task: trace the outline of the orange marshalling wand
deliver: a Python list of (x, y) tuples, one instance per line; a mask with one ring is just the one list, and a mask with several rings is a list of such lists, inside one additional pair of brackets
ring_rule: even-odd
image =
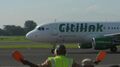
[(107, 53), (105, 52), (107, 51), (100, 51), (96, 58), (96, 61), (100, 61), (99, 62), (103, 60), (105, 59), (103, 58), (105, 58)]
[(12, 53), (12, 57), (17, 61), (22, 62), (20, 61), (24, 58), (22, 54), (22, 53), (16, 50)]

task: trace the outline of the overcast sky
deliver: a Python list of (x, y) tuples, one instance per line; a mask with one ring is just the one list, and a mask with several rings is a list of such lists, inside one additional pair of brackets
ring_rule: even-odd
[(4, 25), (18, 25), (23, 26), (26, 20), (33, 20), (39, 25), (41, 23), (45, 23), (52, 22), (56, 19), (58, 21), (120, 21), (120, 0), (0, 0), (0, 27)]

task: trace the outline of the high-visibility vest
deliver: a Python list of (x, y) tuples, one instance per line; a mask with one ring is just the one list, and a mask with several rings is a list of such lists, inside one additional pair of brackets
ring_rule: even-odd
[(72, 67), (73, 61), (74, 60), (65, 56), (56, 56), (54, 57), (48, 57), (48, 59), (51, 63), (51, 67)]

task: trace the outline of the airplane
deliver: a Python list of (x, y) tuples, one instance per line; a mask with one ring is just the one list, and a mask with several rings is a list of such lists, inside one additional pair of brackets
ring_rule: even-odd
[(101, 50), (110, 49), (111, 52), (117, 52), (118, 49), (117, 46), (120, 45), (120, 22), (55, 22), (51, 23), (45, 23), (38, 26), (33, 30), (27, 33), (26, 36), (27, 39), (34, 41), (46, 43), (47, 41), (47, 43), (58, 44), (63, 43), (61, 44), (68, 43), (78, 43), (78, 47), (80, 47), (82, 49), (87, 49), (94, 48), (96, 50)]

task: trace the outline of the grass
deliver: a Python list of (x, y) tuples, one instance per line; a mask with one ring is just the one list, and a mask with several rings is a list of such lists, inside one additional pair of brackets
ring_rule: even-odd
[[(1, 46), (0, 47), (1, 48), (9, 49), (16, 48), (20, 49), (25, 48), (52, 48), (53, 46), (54, 45), (47, 44), (43, 45), (41, 44), (37, 45), (33, 44), (34, 45), (13, 45)], [(77, 48), (77, 46), (75, 45), (64, 45), (68, 48)]]
[[(29, 40), (26, 39), (25, 36), (0, 36), (0, 44), (0, 48), (4, 48), (8, 49), (12, 48), (10, 49), (15, 48), (20, 48), (18, 49), (25, 48), (51, 48), (54, 46), (48, 43), (39, 43), (33, 42)], [(77, 45), (71, 44), (67, 45), (69, 44), (65, 45), (67, 48), (77, 48)], [(16, 42), (26, 42), (29, 44), (19, 44)], [(1, 43), (2, 42), (6, 43), (5, 44)], [(14, 42), (14, 44), (10, 44), (13, 43)]]
[(31, 42), (24, 37), (26, 36), (0, 36), (0, 42)]
[(15, 48), (21, 49), (24, 48), (51, 48), (51, 46), (49, 45), (29, 45), (31, 46), (27, 45), (9, 45), (5, 46), (0, 46), (0, 48), (4, 48), (8, 49), (12, 48), (10, 49)]
[[(30, 41), (25, 38), (25, 36), (0, 36), (0, 47), (1, 48), (9, 49), (16, 48), (22, 49), (23, 48), (51, 48), (54, 46), (48, 43), (38, 43)], [(78, 48), (76, 44), (66, 44), (64, 45), (68, 48)], [(18, 44), (18, 42), (28, 42), (28, 44)], [(13, 42), (16, 44), (9, 44)], [(5, 44), (1, 43), (2, 42), (7, 43)], [(120, 48), (120, 46), (117, 47)]]

